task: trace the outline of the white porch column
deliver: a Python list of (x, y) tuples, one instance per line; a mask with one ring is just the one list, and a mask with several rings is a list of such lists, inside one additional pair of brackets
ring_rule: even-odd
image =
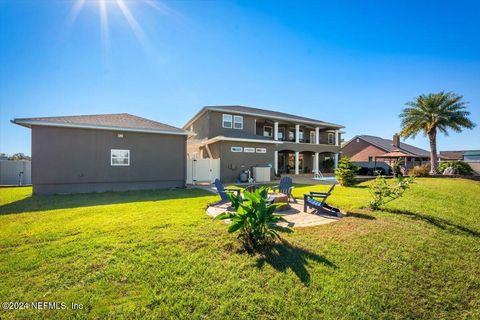
[(317, 151), (314, 155), (314, 173), (315, 175), (318, 174), (319, 168), (319, 154)]
[(299, 151), (295, 152), (295, 175), (299, 175), (299, 152), (297, 152)]
[(315, 129), (315, 143), (318, 144), (319, 144), (320, 139), (319, 138), (319, 129), (321, 128), (317, 127)]
[(338, 168), (339, 154), (340, 153), (335, 153), (334, 164), (334, 168), (336, 169)]
[(276, 149), (274, 152), (274, 172), (276, 176), (278, 173), (278, 152)]
[(336, 146), (340, 146), (339, 130), (335, 130), (335, 142)]
[(297, 124), (295, 127), (295, 142), (298, 143), (299, 143), (299, 139), (300, 125)]
[(278, 140), (278, 124), (279, 124), (278, 122), (274, 122), (274, 140)]

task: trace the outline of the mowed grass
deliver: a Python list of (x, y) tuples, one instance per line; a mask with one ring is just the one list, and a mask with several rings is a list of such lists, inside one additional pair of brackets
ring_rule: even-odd
[[(207, 204), (216, 200), (216, 196), (201, 190), (180, 190), (32, 197), (30, 188), (0, 188), (0, 301), (45, 301), (83, 304), (83, 310), (0, 310), (0, 318), (160, 318), (219, 319), (233, 318), (296, 319), (366, 319), (373, 318), (480, 319), (480, 182), (448, 179), (418, 179), (403, 198), (390, 203), (384, 212), (372, 212), (366, 209), (369, 199), (367, 183), (351, 188), (336, 187), (330, 202), (349, 212), (346, 218), (328, 225), (297, 229), (265, 255), (249, 255), (243, 252), (234, 235), (227, 234), (225, 223), (211, 219), (204, 213)], [(326, 186), (304, 186), (295, 188), (295, 196), (300, 197), (308, 190), (326, 190)]]

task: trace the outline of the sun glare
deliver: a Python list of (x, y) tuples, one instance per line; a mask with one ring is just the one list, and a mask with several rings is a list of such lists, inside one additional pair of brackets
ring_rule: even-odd
[[(69, 25), (74, 24), (78, 16), (87, 3), (97, 4), (99, 12), (102, 44), (104, 50), (108, 53), (110, 46), (109, 31), (108, 10), (112, 10), (114, 6), (119, 9), (135, 36), (142, 46), (146, 46), (147, 40), (142, 28), (132, 13), (128, 5), (128, 1), (124, 0), (75, 0), (68, 18)], [(159, 12), (162, 14), (172, 16), (172, 11), (165, 5), (156, 0), (136, 0)]]

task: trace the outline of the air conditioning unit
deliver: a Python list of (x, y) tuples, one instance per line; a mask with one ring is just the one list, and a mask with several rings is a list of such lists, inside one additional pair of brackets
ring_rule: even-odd
[(270, 182), (271, 180), (271, 168), (269, 167), (253, 167), (253, 178), (254, 178), (256, 182)]

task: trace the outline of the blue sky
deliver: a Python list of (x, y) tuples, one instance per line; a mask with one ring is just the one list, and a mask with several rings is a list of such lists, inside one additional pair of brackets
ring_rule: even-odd
[[(71, 15), (74, 1), (0, 0), (0, 152), (10, 153), (21, 152), (30, 154), (30, 130), (9, 123), (12, 118), (24, 117), (127, 112), (180, 127), (204, 105), (221, 104), (238, 104), (265, 108), (298, 114), (345, 125), (347, 140), (357, 134), (369, 134), (390, 138), (399, 128), (398, 115), (406, 102), (419, 94), (444, 90), (461, 94), (468, 102), (473, 121), (480, 125), (480, 1), (185, 1), (123, 0), (140, 27), (132, 28), (115, 1), (105, 0), (108, 16), (108, 33), (102, 32), (98, 0), (87, 0), (74, 20)], [(449, 137), (439, 136), (439, 149), (480, 149), (480, 127), (459, 134), (451, 133)], [(420, 135), (411, 143), (429, 149), (427, 140)]]

